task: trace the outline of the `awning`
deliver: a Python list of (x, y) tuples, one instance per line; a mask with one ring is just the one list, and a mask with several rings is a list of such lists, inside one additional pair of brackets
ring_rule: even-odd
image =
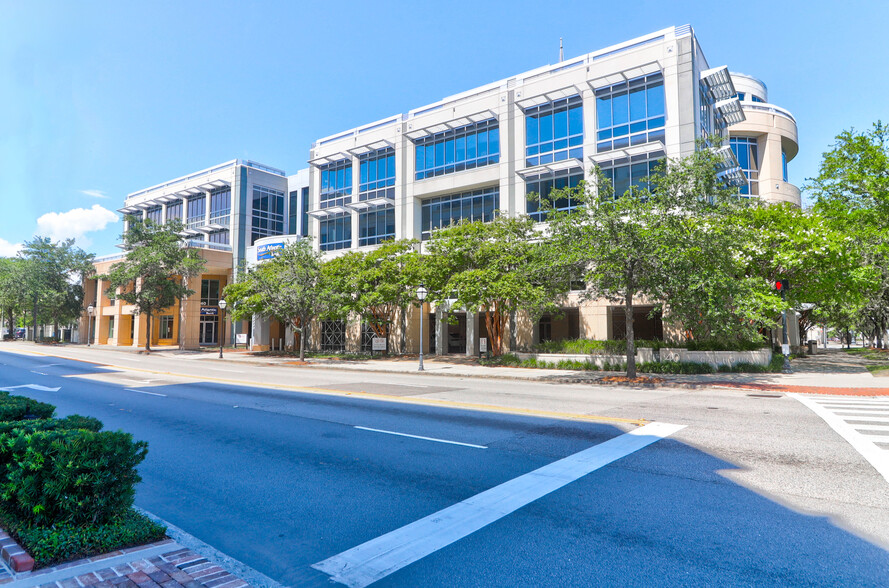
[(535, 177), (546, 174), (573, 169), (583, 169), (583, 160), (575, 158), (571, 158), (562, 161), (530, 167), (518, 170), (516, 173), (523, 178)]
[(725, 121), (727, 126), (729, 126), (745, 121), (746, 117), (742, 109), (740, 100), (735, 95), (730, 98), (722, 100), (715, 103), (715, 108)]
[(658, 140), (640, 145), (627, 147), (590, 155), (589, 158), (593, 163), (600, 165), (604, 163), (616, 160), (630, 158), (635, 156), (659, 152), (664, 152), (665, 148), (664, 144)]
[(736, 92), (727, 65), (706, 70), (701, 73), (701, 80), (714, 100), (718, 101), (727, 99), (735, 96)]
[(730, 186), (742, 186), (747, 185), (747, 178), (740, 166), (717, 172), (717, 178), (723, 181)]
[(476, 123), (497, 118), (497, 114), (493, 110), (487, 109), (483, 111), (444, 122), (437, 123), (421, 128), (412, 128), (412, 123), (408, 123), (407, 128), (404, 135), (413, 141), (429, 136), (449, 130), (453, 130)]
[(384, 207), (394, 207), (394, 198), (380, 197), (375, 198), (351, 203), (345, 205), (350, 209), (360, 211), (362, 210), (373, 209)]

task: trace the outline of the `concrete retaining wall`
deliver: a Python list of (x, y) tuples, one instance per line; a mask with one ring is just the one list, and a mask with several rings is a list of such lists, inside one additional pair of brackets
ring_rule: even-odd
[[(772, 356), (772, 351), (768, 349), (763, 349), (755, 351), (692, 351), (682, 348), (663, 348), (656, 350), (649, 348), (637, 348), (636, 353), (636, 363), (659, 361), (670, 361), (708, 363), (715, 368), (721, 365), (729, 365), (733, 366), (739, 363), (748, 363), (762, 365), (768, 365)], [(535, 358), (539, 361), (544, 361), (554, 363), (565, 360), (580, 361), (588, 361), (602, 368), (605, 363), (616, 364), (626, 363), (625, 355), (574, 354), (534, 353), (515, 353), (522, 360)]]

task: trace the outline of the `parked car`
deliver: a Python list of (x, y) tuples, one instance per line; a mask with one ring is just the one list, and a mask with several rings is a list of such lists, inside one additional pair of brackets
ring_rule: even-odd
[(17, 328), (16, 330), (15, 328), (14, 338), (16, 339), (20, 339), (24, 340), (25, 339), (26, 329), (24, 328)]

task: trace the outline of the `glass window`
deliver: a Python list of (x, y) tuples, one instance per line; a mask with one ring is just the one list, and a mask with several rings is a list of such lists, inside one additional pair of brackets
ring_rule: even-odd
[(206, 196), (202, 193), (201, 195), (189, 197), (187, 203), (187, 228), (194, 228), (205, 224), (206, 200)]
[(309, 222), (308, 212), (309, 210), (309, 200), (310, 196), (308, 187), (303, 187), (301, 196), (302, 200), (302, 204), (301, 215), (302, 219), (301, 226), (300, 235), (304, 236), (308, 236)]
[[(341, 206), (351, 202), (352, 184), (352, 162), (348, 158), (328, 164), (321, 169), (320, 209), (336, 206)], [(359, 173), (359, 178), (363, 177)]]
[(748, 180), (748, 184), (739, 188), (740, 194), (748, 196), (759, 194), (758, 187), (758, 145), (756, 137), (730, 137), (730, 145), (738, 161), (740, 166)]
[(159, 339), (173, 339), (173, 329), (174, 317), (172, 316), (167, 315), (159, 317)]
[[(395, 170), (394, 155), (394, 149), (389, 148), (376, 151), (361, 156), (360, 165), (359, 200), (363, 201), (382, 197), (394, 199)], [(417, 149), (418, 156), (424, 150)]]
[(109, 316), (108, 329), (108, 335), (109, 339), (114, 337), (114, 333), (115, 317), (113, 316)]
[(490, 119), (462, 127), (415, 140), (416, 158), (415, 178), (418, 180), (478, 167), (499, 162), (499, 131), (497, 119)]
[(630, 190), (640, 189), (644, 190), (648, 188), (648, 180), (651, 174), (656, 172), (656, 168), (661, 162), (664, 155), (663, 152), (657, 152), (650, 155), (645, 154), (619, 160), (602, 169), (602, 174), (611, 182), (615, 197), (620, 197)]
[(320, 235), (320, 250), (327, 251), (351, 248), (351, 214), (340, 215), (326, 218), (319, 223)]
[(182, 220), (182, 212), (183, 206), (181, 200), (171, 203), (166, 205), (166, 221), (169, 221), (173, 219)]
[(652, 74), (596, 90), (597, 122), (597, 151), (601, 152), (658, 140), (662, 140), (665, 123), (665, 105), (663, 79), (661, 72)]
[(201, 306), (217, 306), (219, 301), (219, 296), (220, 284), (219, 280), (211, 279), (202, 279), (201, 286)]
[(421, 226), (422, 230), (421, 236), (422, 240), (429, 239), (433, 230), (455, 224), (463, 220), (489, 222), (493, 220), (496, 209), (499, 203), (499, 187), (490, 187), (484, 189), (428, 199), (422, 202)]
[(150, 208), (146, 211), (146, 219), (151, 221), (156, 224), (161, 224), (162, 220), (162, 215), (163, 211), (161, 206), (158, 206)]
[(251, 244), (261, 237), (284, 234), (284, 192), (261, 186), (253, 186), (252, 213), (252, 223)]
[(361, 213), (359, 215), (359, 246), (375, 245), (387, 240), (395, 239), (395, 218), (394, 209), (392, 206)]
[[(576, 187), (583, 179), (583, 169), (567, 170), (553, 174), (542, 176), (526, 182), (526, 196), (533, 193), (548, 198), (550, 193), (553, 189), (562, 189), (568, 187)], [(542, 222), (546, 220), (547, 212), (540, 210), (540, 203), (536, 200), (527, 200), (527, 212), (536, 222)], [(561, 198), (551, 203), (556, 210), (563, 211), (574, 209), (578, 206), (578, 202), (569, 196), (568, 198)]]
[(582, 159), (583, 128), (582, 117), (582, 100), (580, 96), (574, 96), (529, 108), (524, 111), (526, 128), (526, 165), (533, 166), (573, 158)]
[(231, 192), (230, 187), (226, 187), (215, 189), (210, 192), (210, 223), (228, 226), (231, 212)]
[(782, 176), (784, 182), (788, 182), (788, 178), (787, 161), (786, 153), (782, 148)]

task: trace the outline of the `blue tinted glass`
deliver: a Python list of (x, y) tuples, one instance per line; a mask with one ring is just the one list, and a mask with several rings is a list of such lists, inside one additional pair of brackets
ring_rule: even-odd
[(640, 87), (630, 91), (629, 101), (630, 111), (630, 121), (636, 121), (641, 120), (646, 118), (646, 108), (645, 99), (646, 93), (644, 88)]
[(474, 159), (477, 157), (476, 134), (471, 134), (466, 136), (467, 150), (467, 159)]
[(386, 164), (387, 163), (386, 158), (379, 158), (376, 163), (376, 178), (379, 180), (385, 179), (387, 177)]
[(648, 163), (646, 162), (633, 164), (631, 168), (632, 184), (635, 187), (640, 188), (645, 186), (648, 170)]
[(580, 105), (570, 108), (568, 112), (569, 124), (569, 135), (578, 135), (583, 133), (583, 109)]
[(488, 155), (487, 144), (487, 131), (482, 131), (477, 134), (478, 144), (478, 156), (481, 157)]
[(445, 149), (443, 143), (437, 143), (434, 145), (435, 151), (435, 165), (436, 167), (444, 165), (444, 155)]
[(568, 133), (568, 115), (567, 110), (562, 110), (554, 113), (553, 123), (554, 125), (554, 137), (559, 138), (566, 137)]
[(611, 107), (611, 101), (610, 97), (599, 97), (596, 104), (597, 108), (597, 124), (598, 128), (607, 128), (612, 126)]
[(415, 148), (415, 165), (416, 171), (422, 171), (425, 167), (425, 148), (418, 144)]
[(345, 177), (343, 187), (346, 192), (349, 193), (351, 192), (352, 184), (352, 170), (351, 166), (345, 168)]
[(628, 96), (626, 92), (621, 93), (613, 96), (613, 123), (616, 125), (623, 124), (628, 122)]
[(526, 145), (535, 144), (538, 142), (539, 130), (539, 122), (537, 118), (529, 115), (525, 117), (526, 123)]
[(547, 115), (540, 117), (540, 125), (539, 129), (540, 137), (540, 141), (543, 142), (551, 141), (553, 138), (553, 118), (552, 114), (547, 114)]
[(647, 115), (650, 117), (665, 115), (664, 92), (663, 82), (654, 86), (649, 86), (647, 90)]
[(339, 168), (336, 172), (336, 176), (334, 184), (334, 188), (338, 190), (342, 189), (345, 183), (344, 178), (344, 168)]
[(360, 183), (366, 183), (368, 180), (368, 162), (363, 160), (360, 164)]
[(427, 144), (425, 147), (425, 153), (426, 169), (430, 169), (435, 166), (434, 157), (434, 144)]
[(455, 143), (456, 155), (456, 161), (465, 161), (466, 157), (466, 140), (465, 135), (457, 138)]
[(615, 196), (622, 196), (630, 187), (630, 170), (629, 166), (621, 166), (614, 169), (614, 180)]
[(657, 118), (653, 118), (648, 121), (648, 128), (651, 129), (656, 128), (663, 127), (665, 123), (665, 117), (659, 117)]
[(454, 139), (450, 139), (445, 142), (445, 164), (453, 164), (455, 156), (455, 150)]
[(368, 166), (368, 176), (367, 181), (374, 182), (377, 178), (377, 162), (371, 161)]
[(325, 170), (321, 172), (321, 191), (323, 192), (328, 190), (329, 186), (329, 171)]
[(489, 144), (488, 147), (488, 151), (490, 155), (499, 155), (499, 128), (494, 128), (489, 130), (488, 135)]

